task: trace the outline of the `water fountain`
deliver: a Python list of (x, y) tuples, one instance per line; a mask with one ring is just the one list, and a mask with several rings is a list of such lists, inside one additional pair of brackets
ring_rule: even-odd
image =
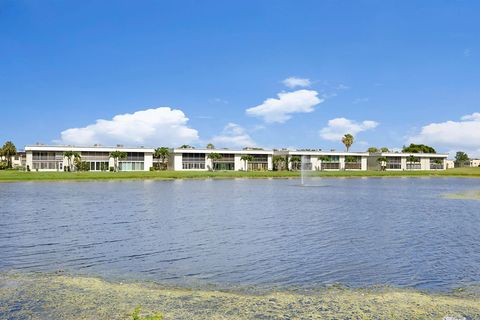
[(307, 159), (309, 160), (311, 160), (306, 157), (308, 156), (303, 155), (301, 158), (300, 172), (301, 174), (301, 186), (305, 186), (305, 178), (306, 170), (310, 169), (307, 166)]

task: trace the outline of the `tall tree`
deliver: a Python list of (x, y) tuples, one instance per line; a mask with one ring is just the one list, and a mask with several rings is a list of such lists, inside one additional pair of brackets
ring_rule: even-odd
[(11, 158), (17, 154), (16, 146), (15, 146), (13, 142), (9, 141), (6, 141), (2, 148), (2, 155), (6, 158), (7, 162), (7, 167), (10, 168), (12, 167), (12, 160)]
[(292, 165), (292, 169), (295, 170), (296, 170), (300, 169), (301, 159), (301, 157), (299, 156), (294, 156), (296, 155), (292, 156), (291, 156), (289, 160)]
[(206, 148), (209, 149), (215, 149), (215, 147), (212, 143), (208, 143), (210, 144), (207, 144)]
[(274, 167), (275, 170), (280, 171), (284, 169), (285, 164), (286, 160), (285, 156), (279, 155), (274, 155), (272, 159), (272, 160)]
[(245, 167), (245, 171), (248, 171), (248, 162), (253, 161), (254, 157), (251, 155), (242, 155), (240, 159), (240, 160), (244, 161), (245, 166), (243, 167)]
[(63, 154), (64, 158), (67, 158), (68, 167), (68, 171), (73, 171), (73, 164), (77, 159), (81, 158), (80, 154), (78, 152), (74, 151), (65, 151)]
[(212, 152), (207, 155), (207, 159), (208, 157), (212, 162), (212, 170), (215, 171), (215, 162), (221, 159), (222, 159), (222, 155), (218, 153)]
[(154, 157), (158, 159), (160, 159), (160, 161), (162, 165), (162, 169), (165, 170), (166, 170), (166, 160), (170, 155), (170, 150), (166, 147), (158, 147), (160, 148), (156, 148), (154, 152)]
[(347, 151), (348, 152), (350, 148), (353, 144), (354, 143), (354, 139), (353, 135), (349, 134), (345, 134), (342, 138), (342, 142), (345, 146)]
[(460, 151), (456, 153), (455, 160), (455, 166), (459, 167), (463, 167), (465, 164), (465, 163), (469, 161), (469, 157), (467, 153)]
[(118, 163), (119, 159), (123, 159), (127, 158), (127, 153), (125, 152), (116, 150), (116, 151), (111, 152), (109, 156), (111, 158), (113, 158), (114, 162), (114, 168), (115, 172), (118, 172)]
[(413, 143), (408, 146), (409, 147), (404, 146), (403, 148), (403, 152), (408, 153), (430, 153), (435, 154), (436, 152), (437, 151), (433, 148), (429, 146), (421, 144), (413, 144)]
[(368, 148), (367, 152), (371, 153), (375, 153), (379, 152), (379, 149), (375, 147), (372, 147)]
[(386, 153), (390, 151), (389, 148), (385, 147), (383, 147), (379, 150), (381, 150), (381, 152), (385, 152)]

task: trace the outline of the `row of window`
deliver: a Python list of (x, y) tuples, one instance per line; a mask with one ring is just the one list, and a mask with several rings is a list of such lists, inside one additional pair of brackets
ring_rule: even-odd
[(186, 170), (199, 169), (205, 169), (205, 162), (184, 162), (186, 161), (182, 162), (182, 169)]
[(121, 161), (120, 163), (119, 161), (119, 170), (122, 171), (143, 171), (144, 169), (144, 162), (125, 161)]
[(36, 170), (38, 169), (42, 169), (47, 170), (45, 169), (52, 170), (63, 170), (63, 162), (51, 161), (37, 161), (32, 163), (32, 169)]

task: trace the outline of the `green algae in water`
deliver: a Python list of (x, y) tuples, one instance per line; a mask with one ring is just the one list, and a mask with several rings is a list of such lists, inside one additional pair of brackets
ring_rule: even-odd
[(132, 310), (141, 305), (143, 317), (162, 313), (165, 319), (443, 319), (447, 317), (457, 318), (480, 319), (480, 297), (478, 292), (457, 291), (450, 294), (429, 294), (413, 290), (389, 288), (351, 289), (334, 287), (310, 294), (305, 294), (277, 291), (261, 294), (244, 294), (229, 292), (168, 288), (152, 283), (126, 283), (108, 282), (98, 278), (48, 274), (0, 273), (0, 318), (31, 319), (132, 319)]
[(480, 190), (470, 190), (459, 193), (451, 194), (446, 194), (442, 197), (449, 199), (466, 200), (480, 200)]

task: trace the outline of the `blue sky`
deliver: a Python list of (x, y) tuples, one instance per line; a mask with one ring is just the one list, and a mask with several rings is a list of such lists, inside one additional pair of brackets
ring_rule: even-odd
[[(12, 139), (18, 146), (35, 143), (124, 144), (153, 146), (187, 144), (202, 146), (209, 142), (222, 146), (239, 147), (247, 144), (265, 147), (285, 147), (335, 149), (343, 148), (337, 136), (347, 132), (355, 132), (356, 142), (352, 149), (363, 150), (370, 146), (397, 148), (412, 141), (431, 144), (443, 153), (461, 149), (480, 155), (480, 26), (479, 1), (127, 1), (20, 1), (0, 0), (0, 107), (3, 121), (0, 127), (0, 140)], [(283, 80), (296, 77), (297, 86)]]

